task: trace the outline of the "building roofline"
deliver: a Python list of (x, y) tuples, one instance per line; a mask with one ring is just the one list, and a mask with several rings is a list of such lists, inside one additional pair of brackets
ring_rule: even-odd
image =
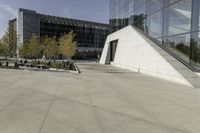
[(106, 26), (110, 26), (108, 25), (110, 24), (98, 22), (85, 20), (76, 19), (63, 17), (59, 16), (51, 15), (42, 14), (38, 13), (36, 13), (42, 16), (51, 17), (56, 17), (57, 18), (70, 20), (75, 21), (88, 23), (97, 24)]
[(37, 11), (28, 9), (20, 8), (19, 7), (19, 12), (23, 11), (32, 12), (33, 12), (41, 16), (52, 17), (56, 17), (57, 18), (69, 20), (74, 21), (87, 23), (100, 25), (103, 26), (109, 27), (109, 24), (108, 23), (94, 22), (95, 21), (82, 20), (70, 18), (58, 16), (53, 15), (49, 15), (40, 13), (37, 13)]

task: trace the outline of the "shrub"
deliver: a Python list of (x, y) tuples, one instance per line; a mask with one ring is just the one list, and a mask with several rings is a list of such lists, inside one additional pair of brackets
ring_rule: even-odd
[(31, 64), (33, 67), (37, 67), (37, 62), (32, 61)]
[(62, 69), (63, 67), (62, 63), (58, 62), (52, 62), (51, 65), (52, 68)]
[(39, 62), (43, 65), (50, 66), (48, 62)]
[(27, 59), (26, 61), (25, 59), (24, 64), (28, 63)]
[(49, 60), (48, 64), (49, 68), (51, 66), (51, 62)]
[(75, 70), (75, 67), (73, 62), (70, 62), (69, 65), (69, 69), (71, 70)]
[(15, 68), (19, 68), (19, 66), (17, 62), (15, 62), (14, 66)]

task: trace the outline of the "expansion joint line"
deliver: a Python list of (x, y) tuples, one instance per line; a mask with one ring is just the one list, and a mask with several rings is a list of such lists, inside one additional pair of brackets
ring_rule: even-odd
[(3, 108), (0, 110), (0, 113), (4, 111), (5, 110), (17, 100), (24, 95), (30, 90), (32, 89), (35, 84), (36, 83), (33, 84), (20, 94), (9, 103)]
[(94, 104), (88, 90), (85, 84), (83, 84), (87, 82), (84, 82), (84, 80), (82, 76), (81, 78), (81, 82), (82, 84), (85, 89), (86, 93), (89, 98), (91, 106), (92, 109), (95, 115), (97, 121), (103, 133), (105, 133), (105, 131), (103, 125), (102, 126), (101, 121), (99, 117), (98, 118), (98, 114), (95, 109), (96, 105), (94, 105)]
[(17, 83), (19, 81), (23, 81), (23, 79), (27, 79), (25, 77), (24, 78), (18, 79), (14, 81), (11, 81), (13, 82), (8, 84), (10, 85), (6, 85), (0, 87), (3, 88), (8, 87), (8, 88), (13, 85)]
[(38, 133), (41, 133), (43, 127), (45, 123), (49, 113), (56, 98), (57, 93), (59, 88), (60, 88), (61, 79), (59, 79), (58, 84), (56, 88), (51, 101), (48, 108), (43, 120), (43, 121)]

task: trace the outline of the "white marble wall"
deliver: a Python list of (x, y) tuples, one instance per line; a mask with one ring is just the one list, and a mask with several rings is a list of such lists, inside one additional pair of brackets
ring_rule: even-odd
[(166, 59), (161, 56), (157, 50), (153, 48), (151, 44), (147, 41), (135, 30), (130, 26), (128, 26), (108, 36), (105, 45), (100, 62), (101, 64), (105, 64), (109, 63), (109, 55), (110, 57), (109, 50), (109, 42), (118, 39), (118, 44), (115, 57), (114, 62), (110, 63), (114, 66), (132, 70), (138, 72), (152, 76), (175, 82), (189, 86), (191, 86), (191, 84), (174, 68), (168, 63)]

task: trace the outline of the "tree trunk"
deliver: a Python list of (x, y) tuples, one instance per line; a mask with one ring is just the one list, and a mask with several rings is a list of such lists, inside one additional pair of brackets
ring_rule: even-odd
[(8, 67), (8, 63), (7, 54), (5, 57), (6, 65), (6, 67)]

